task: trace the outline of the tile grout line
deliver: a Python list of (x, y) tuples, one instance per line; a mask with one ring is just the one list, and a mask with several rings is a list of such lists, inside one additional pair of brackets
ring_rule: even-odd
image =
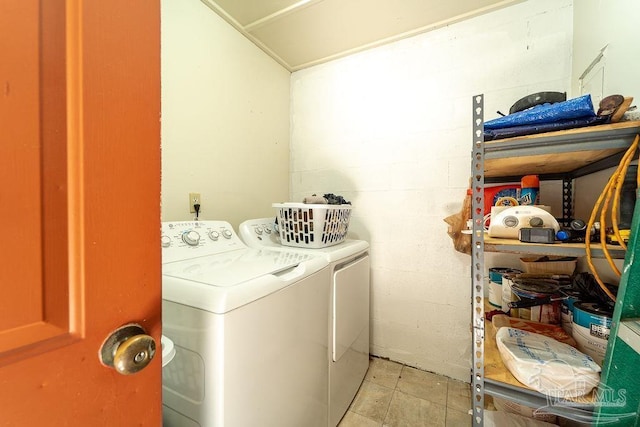
[(397, 388), (397, 384), (396, 387), (394, 387), (391, 397), (391, 398), (388, 403), (383, 418), (381, 426), (384, 426), (389, 414), (391, 403), (393, 400), (394, 399)]
[(391, 403), (393, 400), (397, 391), (398, 391), (398, 386), (399, 380), (402, 376), (402, 372), (405, 368), (406, 364), (402, 364), (402, 366), (398, 375), (395, 380), (393, 390), (392, 388), (392, 393), (391, 398), (388, 403), (381, 423), (380, 426), (383, 427), (388, 417), (391, 405)]
[(405, 371), (406, 365), (402, 363), (402, 367), (396, 379), (393, 390), (392, 396), (387, 407), (383, 421), (382, 426), (384, 426), (386, 421), (388, 417), (391, 406), (391, 403), (396, 396), (396, 394), (398, 391), (398, 385), (402, 376), (404, 369)]
[[(388, 419), (394, 398), (397, 398), (397, 393), (403, 393), (399, 388), (400, 380), (405, 372), (405, 368), (412, 369), (418, 369), (401, 363), (401, 368), (395, 379), (393, 388), (389, 388), (392, 392), (391, 397), (384, 411), (383, 419), (379, 422), (366, 416), (356, 411), (352, 411), (355, 413), (377, 423), (381, 427), (383, 427)], [(445, 383), (445, 400), (444, 405), (429, 401), (437, 406), (444, 406), (444, 423), (446, 424), (454, 409), (449, 407), (449, 404), (455, 402), (454, 395), (450, 396), (450, 391), (455, 390), (449, 387), (453, 381), (458, 381), (445, 376), (425, 371), (426, 372), (430, 373), (442, 378)], [(418, 399), (430, 401), (428, 399), (424, 399), (409, 393), (407, 395)], [(387, 388), (383, 385), (372, 382), (372, 384), (376, 384), (381, 387)], [(456, 412), (465, 412), (459, 410)]]

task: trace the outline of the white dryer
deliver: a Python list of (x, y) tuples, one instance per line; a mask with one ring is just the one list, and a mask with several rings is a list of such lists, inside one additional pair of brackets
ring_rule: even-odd
[(326, 326), (329, 272), (327, 261), (322, 257), (299, 253), (287, 253), (266, 248), (258, 249), (246, 247), (226, 221), (197, 221), (193, 222), (166, 222), (162, 224), (162, 251), (163, 333), (174, 343), (175, 355), (172, 362), (163, 368), (163, 426), (231, 427), (236, 426), (327, 426), (327, 370), (326, 361), (328, 333)]
[(330, 427), (336, 426), (347, 411), (365, 377), (369, 364), (369, 311), (370, 277), (369, 244), (365, 241), (348, 239), (336, 245), (323, 248), (311, 249), (286, 246), (281, 245), (279, 235), (275, 228), (275, 217), (247, 220), (239, 226), (240, 236), (247, 245), (256, 248), (271, 248), (286, 253), (310, 254), (322, 256), (329, 264), (330, 278), (328, 299), (329, 305), (328, 325), (329, 329), (327, 360), (329, 368), (329, 414), (328, 419)]

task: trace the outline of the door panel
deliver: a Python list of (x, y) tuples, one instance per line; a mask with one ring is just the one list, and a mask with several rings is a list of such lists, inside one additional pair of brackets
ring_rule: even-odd
[[(0, 170), (0, 182), (5, 183), (0, 211), (4, 223), (13, 225), (5, 228), (4, 240), (11, 243), (12, 250), (7, 252), (3, 260), (4, 268), (0, 269), (0, 282), (9, 288), (8, 295), (0, 300), (0, 330), (5, 331), (41, 320), (42, 304), (42, 290), (40, 286), (41, 222), (39, 206), (40, 184), (40, 128), (39, 117), (28, 112), (38, 111), (39, 97), (38, 20), (28, 19), (38, 12), (37, 2), (30, 1), (19, 6), (25, 10), (20, 20), (14, 20), (10, 8), (10, 4), (2, 3), (0, 13), (0, 28), (23, 28), (24, 36), (17, 39), (3, 36), (0, 41), (0, 48), (3, 53), (2, 70), (2, 102), (0, 106), (1, 128), (6, 142), (17, 141), (22, 143), (0, 144), (0, 156), (3, 160), (3, 166)], [(33, 268), (24, 269), (10, 268), (10, 266), (20, 266), (25, 259), (35, 260)], [(14, 114), (22, 116), (21, 126), (10, 125)], [(16, 177), (21, 177), (21, 185), (7, 185), (16, 182)], [(33, 225), (28, 227), (14, 226), (18, 224), (28, 224)], [(0, 338), (1, 349), (5, 333)]]
[[(0, 182), (5, 183), (0, 211), (3, 227), (3, 263), (7, 268), (0, 269), (0, 282), (7, 285), (0, 303), (0, 353), (69, 334), (69, 305), (67, 287), (66, 191), (65, 116), (64, 7), (52, 8), (55, 2), (45, 2), (47, 18), (40, 26), (38, 2), (28, 1), (12, 6), (10, 2), (3, 2), (0, 26), (3, 30), (17, 28), (21, 37), (10, 36), (2, 37), (0, 50), (4, 57), (2, 73), (4, 86), (0, 115), (5, 119), (2, 128), (6, 138), (0, 148), (3, 166), (0, 170)], [(8, 362), (9, 358), (0, 358), (0, 365)], [(64, 191), (54, 191), (59, 186)]]
[(146, 369), (126, 377), (101, 364), (98, 355), (102, 342), (119, 326), (132, 322), (140, 323), (160, 347), (160, 180), (160, 40), (159, 1), (3, 0), (0, 4), (0, 138), (0, 213), (3, 298), (0, 303), (0, 425), (160, 425), (161, 351)]

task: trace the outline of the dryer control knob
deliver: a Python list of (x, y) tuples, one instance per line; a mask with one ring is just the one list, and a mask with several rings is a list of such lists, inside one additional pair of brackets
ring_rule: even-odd
[(171, 239), (169, 236), (163, 235), (161, 238), (161, 246), (164, 248), (170, 247), (171, 243)]
[(225, 228), (222, 232), (223, 237), (227, 238), (225, 239), (229, 239), (231, 238), (233, 234), (230, 230), (226, 229)]
[(218, 240), (220, 234), (218, 231), (212, 230), (210, 231), (209, 231), (208, 235), (211, 240), (216, 241)]
[(519, 222), (516, 216), (510, 215), (506, 217), (505, 217), (503, 221), (503, 223), (506, 227), (513, 228), (517, 226)]
[(200, 240), (200, 235), (195, 231), (191, 230), (182, 234), (182, 238), (183, 242), (190, 246), (197, 246)]
[(256, 228), (255, 226), (255, 232), (257, 235), (261, 235), (263, 232), (263, 230), (261, 226), (257, 226)]
[(544, 224), (544, 222), (542, 218), (538, 217), (532, 217), (529, 219), (529, 223), (531, 227), (542, 227)]

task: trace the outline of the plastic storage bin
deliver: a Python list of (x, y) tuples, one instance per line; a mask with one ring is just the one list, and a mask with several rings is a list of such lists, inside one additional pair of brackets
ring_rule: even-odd
[(340, 243), (346, 239), (352, 209), (350, 205), (307, 204), (301, 203), (276, 203), (271, 205), (277, 209), (277, 215), (278, 229), (282, 245), (307, 248), (321, 248), (330, 246)]

